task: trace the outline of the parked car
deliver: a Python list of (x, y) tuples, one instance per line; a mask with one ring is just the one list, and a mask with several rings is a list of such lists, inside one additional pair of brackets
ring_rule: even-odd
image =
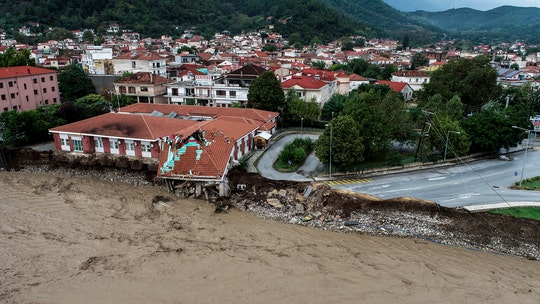
[(509, 156), (504, 155), (500, 155), (498, 159), (500, 160), (507, 161), (511, 161), (511, 158), (507, 157)]

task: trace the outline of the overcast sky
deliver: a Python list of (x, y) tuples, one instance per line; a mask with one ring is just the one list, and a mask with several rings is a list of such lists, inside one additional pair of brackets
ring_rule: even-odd
[(458, 8), (467, 7), (484, 11), (506, 5), (522, 7), (540, 7), (540, 0), (470, 0), (466, 1), (460, 0), (411, 0), (407, 1), (399, 0), (382, 0), (386, 3), (402, 11), (414, 11), (418, 10), (435, 11), (442, 11), (454, 8)]

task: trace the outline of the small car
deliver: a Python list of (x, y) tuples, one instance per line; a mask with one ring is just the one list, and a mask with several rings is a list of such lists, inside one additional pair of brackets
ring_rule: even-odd
[(498, 159), (501, 160), (505, 161), (509, 161), (511, 160), (508, 156), (504, 155), (500, 155)]

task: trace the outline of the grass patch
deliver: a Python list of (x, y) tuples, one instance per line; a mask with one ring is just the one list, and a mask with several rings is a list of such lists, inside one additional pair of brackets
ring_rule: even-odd
[(499, 214), (510, 215), (516, 218), (526, 218), (533, 219), (539, 221), (540, 221), (540, 208), (536, 207), (515, 207), (517, 208), (499, 209), (489, 211), (492, 213)]
[[(530, 178), (522, 180), (522, 184), (521, 188), (525, 190), (540, 190), (540, 176)], [(519, 185), (519, 182), (516, 182), (516, 185)]]

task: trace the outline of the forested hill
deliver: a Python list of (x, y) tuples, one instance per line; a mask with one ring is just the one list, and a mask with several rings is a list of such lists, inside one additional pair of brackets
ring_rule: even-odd
[(319, 41), (327, 41), (346, 36), (357, 34), (369, 36), (402, 38), (404, 32), (424, 32), (422, 26), (410, 23), (404, 14), (392, 8), (380, 0), (203, 0), (199, 1), (177, 0), (162, 0), (156, 1), (138, 0), (5, 0), (0, 3), (0, 10), (4, 13), (0, 17), (0, 28), (8, 29), (20, 27), (29, 21), (38, 22), (44, 26), (59, 27), (68, 29), (95, 28), (106, 28), (108, 22), (116, 22), (125, 28), (150, 36), (156, 37), (163, 34), (178, 35), (188, 28), (206, 37), (225, 30), (235, 34), (245, 31), (263, 28), (272, 22), (276, 30), (286, 37), (296, 33), (295, 37), (301, 37), (303, 44)]
[(540, 40), (540, 8), (532, 8), (507, 6), (503, 6), (487, 11), (482, 11), (465, 8), (453, 9), (441, 12), (434, 12), (418, 11), (407, 14), (419, 22), (428, 23), (436, 27), (444, 29), (448, 34), (457, 35), (474, 40), (484, 40), (488, 41), (501, 40), (509, 41), (516, 40), (523, 40), (538, 43)]

